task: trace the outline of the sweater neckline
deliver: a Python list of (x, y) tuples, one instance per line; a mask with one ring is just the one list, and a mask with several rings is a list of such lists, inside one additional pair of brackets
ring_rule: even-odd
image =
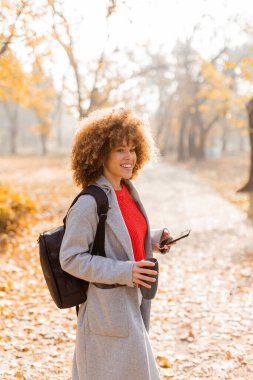
[(126, 185), (122, 182), (121, 183), (122, 188), (120, 189), (115, 189), (115, 192), (117, 196), (120, 195), (120, 196), (124, 194), (125, 193), (127, 188), (126, 189)]

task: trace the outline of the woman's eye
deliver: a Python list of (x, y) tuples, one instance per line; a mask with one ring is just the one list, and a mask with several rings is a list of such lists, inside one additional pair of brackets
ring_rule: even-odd
[[(119, 148), (115, 151), (122, 153), (126, 152), (125, 151), (123, 148)], [(130, 150), (131, 154), (133, 151), (134, 153), (136, 149), (135, 148), (131, 148)]]

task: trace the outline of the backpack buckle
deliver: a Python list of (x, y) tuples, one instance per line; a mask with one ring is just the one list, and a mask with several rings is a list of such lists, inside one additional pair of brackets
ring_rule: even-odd
[(107, 219), (107, 214), (100, 214), (99, 216), (99, 220), (103, 222)]

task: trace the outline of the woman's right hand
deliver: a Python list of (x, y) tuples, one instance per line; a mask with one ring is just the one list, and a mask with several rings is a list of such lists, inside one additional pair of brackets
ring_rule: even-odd
[[(147, 276), (148, 275), (156, 275), (158, 271), (152, 269), (155, 265), (155, 263), (148, 261), (142, 260), (138, 262), (137, 262), (133, 265), (132, 274), (132, 281), (137, 284), (139, 284), (147, 288), (151, 288), (151, 285), (150, 285), (143, 281), (155, 282), (156, 280), (155, 278)], [(150, 269), (142, 268), (144, 266), (150, 266)]]

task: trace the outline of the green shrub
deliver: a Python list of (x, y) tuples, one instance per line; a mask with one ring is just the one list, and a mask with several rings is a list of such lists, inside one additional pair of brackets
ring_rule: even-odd
[(34, 212), (36, 208), (35, 204), (31, 200), (28, 196), (23, 193), (19, 193), (13, 192), (11, 190), (8, 186), (4, 186), (0, 183), (0, 233), (6, 232), (13, 229), (18, 226), (20, 222), (24, 220), (27, 216), (29, 214)]

